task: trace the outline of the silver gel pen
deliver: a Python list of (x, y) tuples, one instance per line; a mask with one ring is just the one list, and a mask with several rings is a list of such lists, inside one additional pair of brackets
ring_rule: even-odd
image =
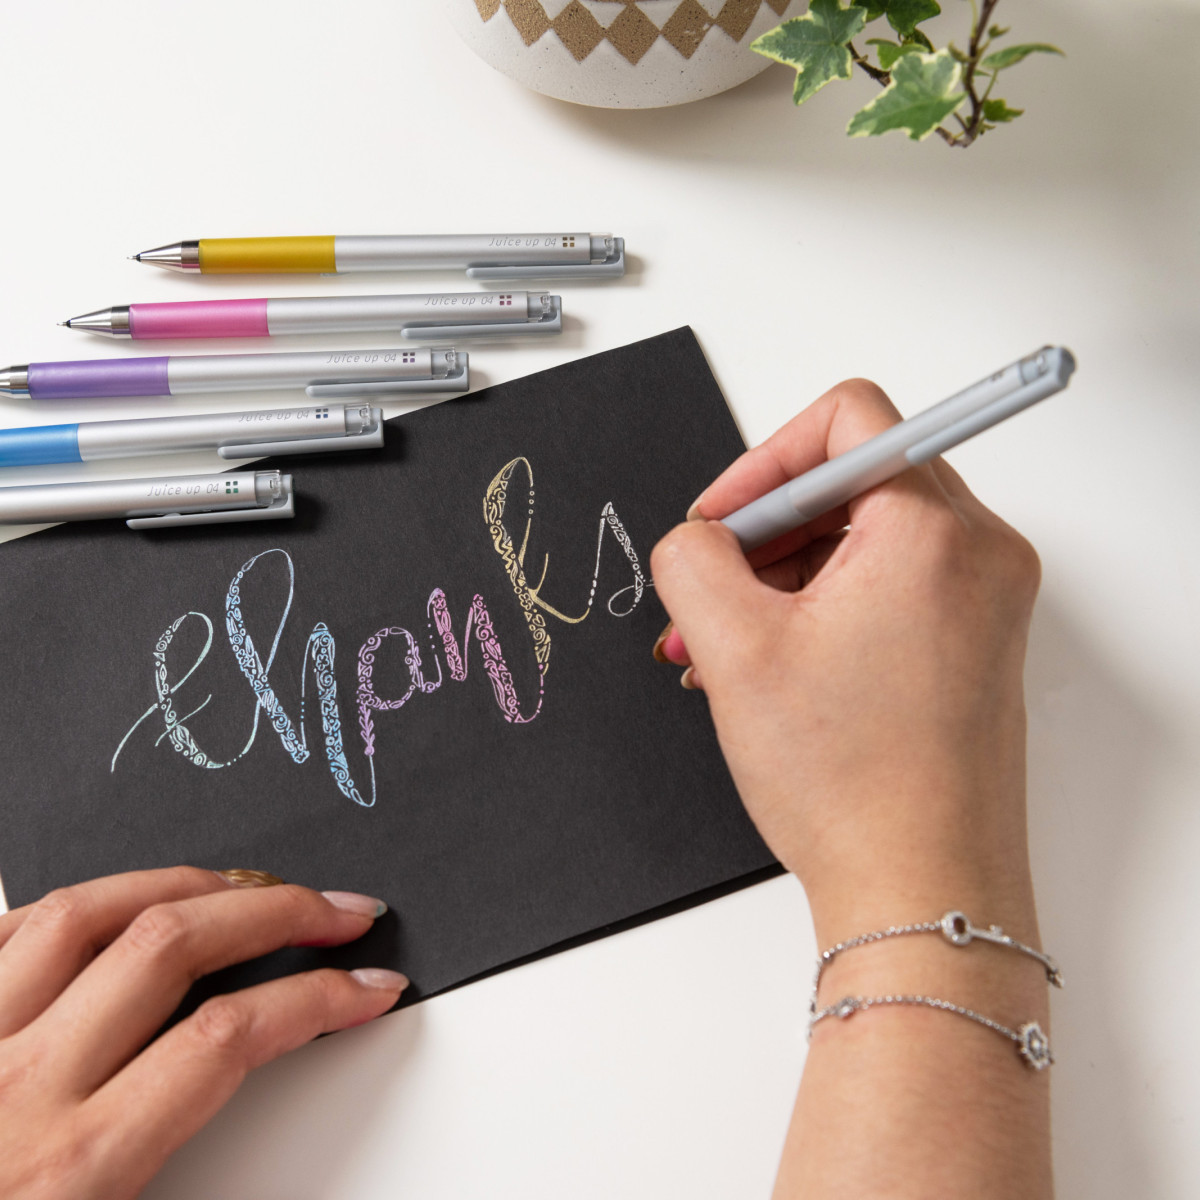
[(254, 337), (397, 330), (405, 340), (452, 341), (464, 338), (493, 340), (562, 333), (561, 296), (523, 291), (504, 292), (440, 293), (298, 297), (188, 301), (120, 305), (74, 317), (62, 323), (67, 327), (111, 337), (137, 340)]
[(36, 524), (56, 522), (124, 518), (130, 529), (168, 528), (206, 524), (293, 518), (294, 504), (292, 476), (273, 470), (267, 471), (36, 485), (0, 488), (0, 524)]
[(364, 404), (332, 404), (278, 409), (88, 422), (47, 426), (0, 429), (0, 468), (90, 461), (210, 449), (225, 459), (247, 459), (273, 454), (313, 453), (381, 447), (384, 440), (383, 409)]
[(469, 388), (469, 358), (463, 351), (389, 348), (249, 354), (138, 357), (21, 364), (0, 371), (0, 392), (37, 400), (179, 395), (209, 392), (282, 389), (302, 389), (312, 399), (464, 392)]
[(623, 275), (625, 267), (624, 239), (607, 234), (557, 233), (278, 237), (187, 240), (137, 253), (134, 260), (181, 272), (209, 274), (340, 273), (347, 272), (446, 269), (465, 270), (469, 277), (484, 280), (609, 278)]
[(1039, 401), (1065, 388), (1077, 364), (1066, 348), (1047, 346), (912, 418), (905, 420), (853, 449), (830, 459), (720, 520), (736, 534), (744, 551), (752, 550), (834, 509), (913, 466), (923, 463)]

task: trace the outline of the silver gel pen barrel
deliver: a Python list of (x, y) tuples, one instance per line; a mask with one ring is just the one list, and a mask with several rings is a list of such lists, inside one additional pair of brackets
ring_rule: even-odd
[(926, 462), (984, 430), (1064, 388), (1075, 368), (1074, 356), (1065, 348), (1047, 346), (913, 417), (894, 426), (857, 447), (823, 463), (720, 520), (735, 533), (744, 551), (752, 550), (832, 510), (910, 468)]
[(179, 395), (209, 392), (282, 389), (303, 389), (310, 398), (317, 399), (465, 392), (469, 386), (469, 356), (456, 349), (388, 348), (255, 354), (166, 356), (34, 363), (12, 366), (0, 372), (0, 391), (35, 400)]
[(509, 292), (441, 293), (296, 297), (145, 303), (115, 306), (68, 319), (63, 326), (109, 337), (142, 340), (229, 338), (396, 331), (407, 341), (497, 340), (562, 333), (561, 296), (516, 290)]
[(189, 239), (138, 253), (133, 259), (177, 272), (210, 274), (335, 273), (410, 270), (464, 270), (469, 277), (484, 280), (611, 278), (623, 275), (625, 268), (625, 240), (612, 234), (552, 233), (415, 235), (346, 235), (280, 238)]
[(288, 518), (295, 516), (292, 477), (274, 470), (266, 471), (36, 485), (0, 488), (0, 524), (29, 524), (123, 518), (131, 529), (156, 528)]
[(276, 409), (89, 422), (43, 426), (0, 429), (0, 468), (94, 461), (211, 449), (224, 459), (247, 459), (273, 454), (305, 454), (381, 447), (385, 438), (383, 410), (365, 403), (321, 405)]

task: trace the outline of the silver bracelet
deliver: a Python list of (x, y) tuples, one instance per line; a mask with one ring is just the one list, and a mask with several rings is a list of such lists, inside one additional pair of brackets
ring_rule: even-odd
[(1034, 1069), (1042, 1070), (1054, 1061), (1047, 1037), (1036, 1022), (1028, 1022), (1015, 1031), (974, 1011), (944, 1000), (919, 995), (894, 995), (870, 997), (846, 997), (833, 1005), (819, 1010), (817, 1004), (818, 990), (823, 971), (838, 954), (846, 950), (895, 937), (921, 933), (941, 933), (952, 946), (965, 947), (976, 939), (1015, 950), (1035, 959), (1043, 965), (1049, 983), (1060, 989), (1065, 984), (1061, 970), (1052, 957), (1021, 942), (1004, 933), (1000, 926), (975, 927), (962, 911), (950, 910), (940, 920), (888, 927), (839, 942), (822, 953), (817, 959), (809, 1008), (809, 1037), (816, 1023), (828, 1016), (836, 1016), (843, 1019), (862, 1009), (881, 1004), (919, 1005), (956, 1013), (994, 1030), (1015, 1042), (1022, 1057)]
[(809, 1009), (810, 1016), (817, 1013), (817, 994), (822, 973), (829, 964), (842, 951), (894, 937), (920, 933), (941, 933), (948, 942), (957, 947), (965, 947), (976, 939), (1019, 951), (1039, 961), (1045, 969), (1048, 982), (1059, 988), (1064, 986), (1064, 978), (1058, 965), (1052, 957), (1012, 938), (997, 925), (991, 925), (986, 928), (975, 927), (962, 911), (950, 910), (938, 920), (900, 926), (891, 926), (840, 942), (821, 953), (817, 960)]
[(809, 1036), (816, 1024), (827, 1017), (834, 1016), (844, 1020), (856, 1012), (877, 1005), (918, 1005), (955, 1013), (1002, 1034), (1015, 1043), (1022, 1059), (1035, 1070), (1043, 1070), (1054, 1062), (1047, 1036), (1036, 1022), (1027, 1022), (1015, 1030), (967, 1008), (939, 999), (918, 995), (887, 995), (871, 997), (845, 997), (836, 1004), (814, 1012), (809, 1023)]

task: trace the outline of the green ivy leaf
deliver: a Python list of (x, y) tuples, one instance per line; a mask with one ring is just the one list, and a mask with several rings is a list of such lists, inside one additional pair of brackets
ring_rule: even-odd
[(870, 22), (875, 20), (882, 16), (886, 12), (887, 6), (887, 0), (862, 0), (861, 6), (866, 9), (865, 21)]
[(934, 0), (885, 0), (884, 6), (888, 21), (892, 28), (903, 37), (910, 37), (914, 34), (916, 25), (941, 13), (940, 5)]
[(1017, 64), (1031, 54), (1036, 53), (1049, 53), (1065, 56), (1062, 50), (1050, 44), (1030, 43), (1008, 47), (984, 58), (979, 66), (985, 69), (995, 71), (1002, 70)]
[(1004, 27), (997, 25), (993, 25), (987, 30), (988, 37), (993, 39), (1005, 36), (1010, 32), (1011, 27)]
[(995, 123), (1009, 123), (1021, 115), (1025, 110), (1009, 108), (1003, 99), (990, 99), (983, 102), (983, 115), (987, 121)]
[(812, 0), (808, 14), (787, 21), (759, 37), (751, 46), (752, 50), (776, 61), (793, 67), (797, 73), (793, 99), (798, 106), (834, 79), (851, 77), (852, 57), (846, 44), (863, 29), (867, 10), (860, 6), (841, 7), (840, 0)]
[(961, 67), (946, 50), (931, 55), (918, 53), (902, 55), (892, 72), (892, 83), (871, 102), (853, 116), (847, 128), (849, 136), (877, 136), (891, 130), (905, 130), (911, 140), (920, 141), (930, 135), (944, 119), (957, 109), (965, 99), (965, 93), (957, 91), (961, 78)]
[(881, 70), (890, 71), (897, 60), (905, 54), (921, 51), (921, 47), (913, 43), (899, 44), (885, 39), (878, 38), (867, 40), (867, 45), (876, 45)]
[(906, 45), (916, 45), (921, 47), (930, 53), (934, 52), (934, 46), (924, 32), (918, 29), (914, 29), (913, 33), (908, 37), (904, 39)]

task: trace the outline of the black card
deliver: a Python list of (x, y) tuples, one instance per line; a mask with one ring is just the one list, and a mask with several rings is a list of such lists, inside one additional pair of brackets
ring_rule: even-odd
[(741, 808), (715, 740), (703, 695), (679, 688), (679, 670), (653, 662), (651, 648), (666, 619), (649, 577), (648, 552), (706, 484), (742, 450), (741, 439), (691, 330), (685, 328), (390, 420), (384, 450), (267, 461), (295, 474), (297, 519), (135, 534), (118, 521), (68, 524), (0, 546), (0, 618), (5, 638), (0, 679), (0, 868), (10, 905), (26, 904), (52, 888), (103, 874), (178, 863), (261, 869), (316, 888), (359, 891), (384, 898), (392, 910), (363, 941), (337, 951), (292, 951), (235, 971), (222, 987), (313, 964), (392, 966), (414, 980), (406, 1001), (756, 880), (778, 869)]

